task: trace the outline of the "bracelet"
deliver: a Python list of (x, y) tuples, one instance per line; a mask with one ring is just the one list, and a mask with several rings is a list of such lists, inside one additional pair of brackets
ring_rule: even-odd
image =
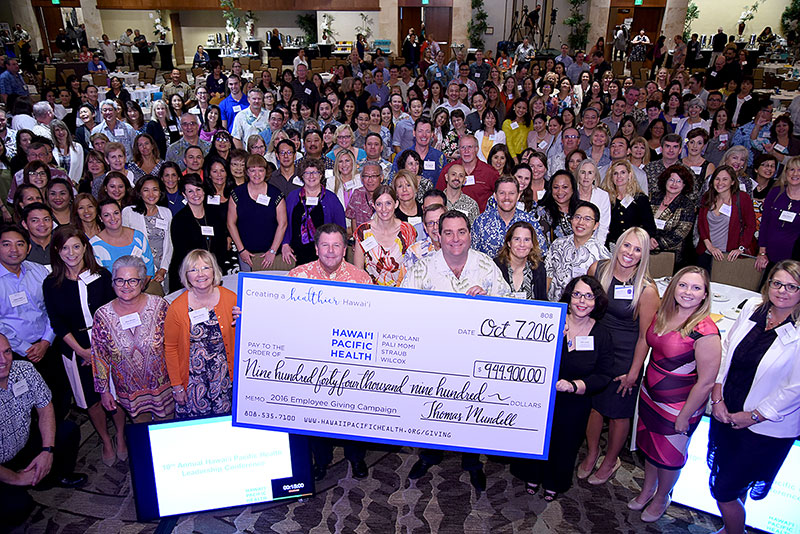
[(173, 390), (173, 394), (177, 393), (182, 392), (184, 391), (184, 387), (181, 385), (177, 386), (173, 386), (172, 389)]
[(710, 403), (712, 406), (720, 403), (725, 399), (721, 398), (715, 401), (713, 400), (712, 399)]
[(573, 390), (572, 393), (577, 393), (578, 389), (577, 385), (574, 380), (569, 380), (569, 382), (572, 386)]

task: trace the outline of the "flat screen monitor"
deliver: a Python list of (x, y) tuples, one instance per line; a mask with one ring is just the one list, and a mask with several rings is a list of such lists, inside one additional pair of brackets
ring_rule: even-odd
[(131, 463), (132, 480), (138, 520), (145, 521), (171, 516), (312, 495), (314, 489), (307, 437), (278, 432), (232, 426), (231, 416), (224, 416), (158, 423), (129, 425), (127, 431)]
[[(800, 484), (797, 480), (800, 469), (800, 442), (796, 441), (779, 472), (767, 497), (762, 500), (756, 501), (748, 498), (746, 502), (746, 523), (749, 527), (776, 534), (794, 534), (800, 531)], [(706, 461), (708, 445), (709, 419), (706, 415), (691, 438), (688, 460), (673, 491), (673, 502), (717, 516), (719, 512), (716, 502), (710, 494), (709, 485), (710, 470)], [(758, 461), (757, 453), (753, 455), (752, 461)]]

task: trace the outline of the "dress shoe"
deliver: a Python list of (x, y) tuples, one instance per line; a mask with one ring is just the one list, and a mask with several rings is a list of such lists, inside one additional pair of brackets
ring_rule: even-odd
[(81, 487), (87, 483), (89, 477), (85, 474), (73, 472), (65, 476), (58, 481), (57, 485), (63, 488), (77, 488)]
[(584, 471), (581, 466), (582, 466), (583, 462), (580, 463), (577, 468), (577, 478), (583, 480), (589, 477), (592, 473), (597, 463), (597, 458), (593, 464), (588, 470)]
[(609, 479), (613, 477), (616, 472), (621, 466), (621, 461), (618, 457), (613, 468), (608, 476), (604, 478), (599, 477), (596, 472), (587, 479), (588, 483), (592, 485), (602, 485), (606, 483)]
[(635, 511), (639, 511), (644, 509), (649, 503), (655, 495), (655, 490), (654, 493), (647, 499), (645, 503), (641, 503), (637, 500), (638, 496), (630, 500), (627, 505), (628, 509)]
[(485, 474), (482, 469), (477, 469), (479, 470), (470, 471), (470, 481), (475, 490), (479, 492), (485, 491), (487, 482)]
[[(115, 451), (114, 451), (112, 447), (112, 452), (110, 456), (105, 456), (101, 451), (101, 460), (104, 465), (108, 467), (112, 466), (116, 463), (117, 459)], [(102, 451), (102, 447), (101, 445), (101, 449)]]
[(655, 513), (650, 511), (650, 508), (653, 507), (652, 501), (648, 507), (644, 509), (641, 515), (641, 521), (648, 523), (652, 523), (658, 521), (664, 514), (671, 503), (671, 494), (667, 499), (665, 506), (660, 511), (660, 513)]
[(363, 479), (368, 477), (368, 468), (364, 460), (359, 460), (355, 462), (351, 462), (352, 476), (357, 479)]
[(313, 477), (315, 481), (320, 481), (326, 477), (327, 471), (327, 466), (315, 465), (313, 468)]
[(413, 465), (409, 473), (408, 478), (413, 480), (418, 479), (424, 476), (428, 471), (432, 464), (430, 464), (420, 459)]

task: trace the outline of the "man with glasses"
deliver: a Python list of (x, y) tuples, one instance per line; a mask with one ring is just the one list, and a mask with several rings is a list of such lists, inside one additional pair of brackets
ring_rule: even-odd
[[(235, 116), (231, 133), (234, 139), (235, 148), (244, 149), (244, 144), (250, 135), (259, 134), (266, 129), (269, 121), (271, 121), (271, 115), (267, 111), (262, 109), (263, 101), (263, 94), (261, 90), (255, 87), (248, 91), (247, 98), (248, 96), (249, 107), (243, 110)], [(282, 113), (281, 112), (280, 122), (282, 126)], [(269, 144), (269, 139), (265, 139), (265, 143)]]
[(717, 90), (709, 91), (706, 101), (706, 108), (701, 115), (704, 119), (713, 119), (719, 109), (721, 109), (724, 105), (724, 98), (721, 92)]
[(100, 109), (103, 121), (92, 129), (91, 135), (99, 133), (105, 134), (109, 141), (121, 143), (124, 147), (128, 161), (132, 161), (133, 155), (133, 144), (136, 136), (136, 132), (128, 123), (118, 120), (118, 115), (120, 108), (116, 101), (108, 99), (101, 102)]
[[(558, 170), (566, 168), (566, 158), (570, 153), (579, 147), (581, 137), (579, 131), (574, 127), (568, 127), (563, 130), (562, 135), (562, 150), (554, 153), (549, 156), (547, 165), (548, 171), (548, 177)], [(598, 182), (597, 186), (601, 185)]]
[(423, 208), (423, 223), (426, 235), (424, 239), (418, 240), (408, 247), (403, 258), (403, 269), (407, 272), (419, 261), (432, 255), (441, 248), (439, 232), (439, 221), (441, 217), (447, 210), (444, 205), (437, 203)]
[(591, 265), (599, 260), (609, 258), (610, 254), (605, 245), (597, 240), (595, 233), (600, 223), (600, 212), (597, 206), (587, 201), (580, 201), (577, 206), (571, 219), (572, 235), (562, 237), (557, 239), (551, 244), (545, 257), (545, 266), (547, 274), (548, 292), (549, 300), (555, 302), (559, 301), (565, 288), (573, 278), (586, 274)]
[(479, 160), (477, 156), (478, 144), (477, 140), (472, 134), (462, 136), (459, 140), (459, 158), (445, 167), (436, 184), (437, 189), (445, 190), (446, 184), (445, 174), (452, 165), (461, 165), (466, 173), (463, 191), (477, 202), (481, 212), (485, 209), (488, 201), (495, 189), (495, 184), (499, 177), (497, 171), (486, 163)]
[(345, 211), (345, 217), (351, 221), (351, 227), (350, 234), (362, 224), (369, 221), (372, 217), (375, 211), (374, 205), (372, 199), (372, 195), (377, 188), (381, 185), (382, 173), (381, 167), (377, 164), (373, 163), (366, 163), (362, 170), (361, 178), (362, 186), (357, 188), (352, 194)]
[(200, 139), (199, 135), (200, 123), (198, 117), (190, 113), (183, 113), (180, 118), (181, 129), (183, 136), (177, 141), (169, 145), (165, 159), (167, 161), (177, 162), (183, 172), (187, 169), (184, 160), (184, 154), (187, 148), (191, 146), (198, 146), (202, 151), (203, 156), (207, 155), (210, 148), (210, 142)]
[[(287, 139), (283, 139), (277, 144), (276, 149), (277, 157), (279, 164), (279, 168), (272, 173), (269, 178), (269, 183), (275, 186), (282, 192), (284, 196), (288, 196), (290, 192), (303, 186), (303, 180), (297, 175), (296, 156), (296, 147), (294, 143)], [(316, 167), (308, 167), (308, 171), (313, 171)]]

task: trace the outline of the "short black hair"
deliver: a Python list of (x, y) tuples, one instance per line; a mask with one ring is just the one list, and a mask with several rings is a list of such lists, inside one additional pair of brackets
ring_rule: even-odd
[(7, 224), (9, 225), (0, 226), (0, 239), (4, 233), (15, 232), (22, 236), (27, 245), (30, 245), (30, 238), (28, 232), (24, 228), (19, 225), (13, 224)]
[(439, 222), (440, 231), (443, 226), (443, 222), (448, 219), (460, 219), (464, 221), (467, 227), (468, 231), (471, 231), (470, 224), (469, 220), (466, 214), (458, 210), (452, 209), (454, 210), (449, 210), (440, 217)]
[(426, 199), (430, 197), (436, 197), (443, 201), (440, 203), (446, 206), (447, 202), (447, 198), (444, 192), (438, 189), (434, 188), (429, 190), (424, 193), (422, 198), (423, 204)]
[(576, 205), (573, 214), (580, 208), (586, 208), (591, 209), (593, 213), (595, 218), (595, 222), (599, 223), (601, 218), (601, 214), (599, 209), (594, 203), (587, 201), (583, 200), (579, 200)]
[(39, 210), (43, 210), (49, 213), (52, 219), (53, 215), (51, 208), (47, 205), (42, 202), (34, 202), (27, 205), (23, 210), (21, 216), (21, 221), (27, 221), (29, 215), (32, 211)]

